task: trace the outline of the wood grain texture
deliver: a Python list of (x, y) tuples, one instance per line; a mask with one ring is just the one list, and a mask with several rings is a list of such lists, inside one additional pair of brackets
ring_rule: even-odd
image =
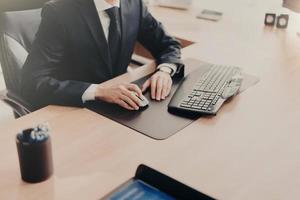
[[(197, 58), (208, 62), (240, 66), (248, 73), (259, 76), (261, 80), (258, 84), (233, 99), (222, 107), (217, 116), (202, 118), (170, 138), (163, 141), (152, 140), (134, 131), (86, 109), (48, 107), (1, 127), (0, 142), (0, 199), (97, 199), (132, 177), (138, 164), (144, 163), (161, 171), (193, 187), (219, 199), (241, 200), (259, 199), (266, 200), (297, 199), (300, 195), (299, 187), (300, 183), (300, 139), (299, 130), (300, 108), (300, 38), (296, 36), (298, 17), (291, 15), (290, 27), (286, 30), (269, 29), (263, 26), (264, 11), (271, 10), (282, 13), (280, 1), (229, 0), (224, 3), (215, 0), (209, 1), (199, 0), (199, 6), (214, 6), (224, 12), (224, 18), (218, 23), (209, 22), (195, 19), (194, 11), (181, 11), (162, 8), (151, 8), (152, 13), (167, 26), (169, 32), (179, 37), (185, 37), (198, 43), (183, 49), (183, 58)], [(52, 129), (53, 151), (55, 172), (53, 177), (47, 181), (39, 184), (26, 184), (21, 181), (19, 171), (14, 138), (17, 131), (42, 121), (48, 121)], [(107, 85), (135, 80), (154, 70), (153, 63), (105, 83)]]

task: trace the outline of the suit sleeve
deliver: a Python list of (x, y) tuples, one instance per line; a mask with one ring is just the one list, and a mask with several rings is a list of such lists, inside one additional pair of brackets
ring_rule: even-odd
[(171, 63), (175, 64), (180, 65), (182, 64), (181, 59), (181, 45), (179, 41), (167, 34), (162, 24), (155, 19), (149, 12), (145, 4), (141, 1), (141, 20), (139, 33), (138, 40), (145, 48), (149, 50), (155, 59), (158, 65), (164, 63)]
[(64, 66), (63, 61), (66, 55), (67, 39), (66, 32), (58, 19), (57, 19), (54, 8), (50, 4), (46, 4), (42, 10), (42, 20), (31, 51), (25, 63), (22, 76), (22, 88), (23, 96), (31, 101), (31, 103), (40, 107), (52, 104), (74, 106), (82, 106), (82, 96), (84, 92), (90, 85), (90, 83), (72, 80), (62, 80), (59, 78), (59, 74), (64, 71)]

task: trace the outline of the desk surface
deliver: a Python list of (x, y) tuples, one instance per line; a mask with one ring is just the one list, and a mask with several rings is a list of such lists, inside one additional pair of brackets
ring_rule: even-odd
[[(224, 18), (217, 23), (194, 19), (195, 10), (183, 11), (160, 8), (151, 8), (152, 13), (163, 22), (172, 34), (197, 42), (183, 50), (183, 58), (192, 57), (209, 62), (241, 66), (247, 72), (261, 77), (260, 83), (233, 99), (230, 103), (223, 106), (217, 116), (202, 118), (165, 141), (155, 141), (108, 119), (85, 109), (50, 106), (1, 127), (0, 142), (0, 199), (96, 199), (104, 195), (131, 177), (140, 163), (144, 163), (169, 175), (201, 191), (220, 199), (297, 199), (300, 195), (300, 138), (299, 131), (300, 107), (300, 38), (296, 36), (298, 18), (292, 14), (289, 30), (282, 30), (265, 28), (263, 24), (264, 11), (290, 12), (280, 8), (280, 1), (229, 0), (222, 4), (212, 1), (199, 0), (199, 4), (211, 8), (215, 6), (224, 12)], [(45, 121), (49, 122), (52, 129), (52, 139), (55, 173), (53, 177), (47, 181), (39, 184), (27, 184), (21, 181), (14, 138), (19, 130)], [(134, 80), (151, 71), (154, 66), (150, 65), (119, 77), (105, 84)], [(229, 5), (236, 5), (232, 9)]]

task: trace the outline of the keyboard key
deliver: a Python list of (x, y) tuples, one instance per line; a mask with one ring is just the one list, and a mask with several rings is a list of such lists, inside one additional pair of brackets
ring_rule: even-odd
[(184, 105), (180, 105), (180, 107), (186, 108), (190, 108), (190, 106)]
[(195, 105), (193, 106), (192, 107), (192, 108), (197, 109), (201, 109), (201, 106), (197, 106)]

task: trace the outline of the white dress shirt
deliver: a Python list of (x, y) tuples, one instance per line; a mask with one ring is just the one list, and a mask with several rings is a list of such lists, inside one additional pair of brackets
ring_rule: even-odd
[[(106, 40), (108, 40), (109, 28), (110, 23), (110, 19), (108, 15), (105, 11), (106, 10), (113, 7), (120, 7), (120, 0), (116, 0), (115, 6), (108, 3), (104, 0), (94, 0), (95, 5), (101, 22), (102, 27)], [(87, 89), (82, 96), (82, 101), (84, 102), (88, 101), (95, 100), (95, 95), (97, 87), (97, 84), (91, 84)], [(172, 70), (172, 74), (171, 75), (175, 74), (177, 68), (175, 64), (165, 63), (162, 64), (158, 66), (158, 70), (159, 69), (163, 67), (167, 67), (171, 69)]]

